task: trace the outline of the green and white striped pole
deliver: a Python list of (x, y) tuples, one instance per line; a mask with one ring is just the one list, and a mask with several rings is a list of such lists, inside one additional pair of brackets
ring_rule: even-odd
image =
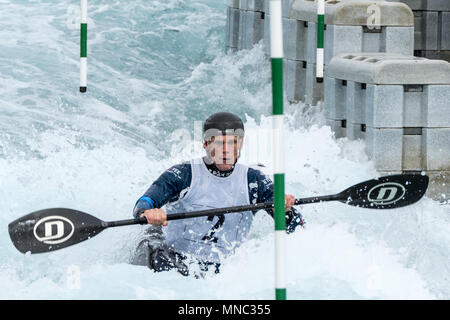
[(272, 75), (273, 120), (274, 152), (274, 203), (275, 237), (275, 292), (276, 300), (286, 300), (285, 253), (286, 244), (285, 201), (284, 161), (283, 118), (283, 47), (282, 24), (282, 9), (281, 0), (270, 0), (270, 44)]
[(325, 5), (324, 0), (317, 0), (317, 43), (316, 66), (316, 81), (319, 83), (323, 82), (324, 64), (324, 21)]
[(81, 29), (80, 36), (80, 92), (87, 92), (87, 0), (81, 0), (81, 16), (80, 31)]

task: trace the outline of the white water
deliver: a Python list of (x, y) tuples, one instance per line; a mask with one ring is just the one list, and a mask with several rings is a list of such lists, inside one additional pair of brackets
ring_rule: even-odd
[[(274, 295), (274, 248), (272, 219), (262, 212), (258, 214), (249, 240), (225, 262), (219, 275), (208, 275), (203, 279), (186, 278), (175, 272), (154, 273), (143, 267), (129, 265), (128, 260), (142, 227), (132, 226), (105, 230), (95, 238), (65, 249), (46, 254), (23, 255), (16, 250), (9, 239), (7, 224), (32, 211), (53, 207), (67, 207), (87, 212), (103, 220), (129, 219), (135, 202), (159, 174), (171, 165), (200, 154), (202, 149), (193, 142), (183, 140), (182, 132), (187, 132), (194, 137), (196, 128), (209, 114), (221, 110), (235, 112), (245, 119), (250, 142), (257, 131), (262, 135), (271, 128), (270, 65), (264, 55), (261, 43), (252, 50), (230, 55), (224, 53), (226, 7), (222, 0), (95, 1), (89, 4), (88, 49), (88, 94), (78, 94), (79, 58), (79, 8), (70, 1), (42, 0), (38, 1), (0, 0), (1, 19), (0, 24), (0, 169), (0, 299), (272, 299)], [(397, 210), (376, 211), (353, 208), (339, 203), (308, 205), (301, 208), (308, 227), (287, 237), (287, 290), (289, 299), (450, 299), (450, 205), (424, 199), (417, 204)], [(363, 141), (334, 140), (329, 127), (325, 127), (320, 107), (310, 108), (299, 105), (286, 105), (286, 169), (287, 191), (299, 197), (338, 192), (354, 184), (378, 175), (364, 153)], [(241, 161), (251, 164), (259, 162), (269, 165), (267, 154), (248, 142)]]

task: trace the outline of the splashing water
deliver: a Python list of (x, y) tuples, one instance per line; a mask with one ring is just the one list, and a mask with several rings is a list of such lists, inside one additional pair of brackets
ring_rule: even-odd
[[(224, 50), (226, 7), (222, 0), (169, 0), (120, 2), (100, 1), (89, 3), (88, 38), (88, 93), (78, 94), (79, 50), (79, 8), (69, 1), (39, 0), (31, 1), (1, 0), (0, 107), (0, 207), (2, 211), (0, 218), (0, 279), (3, 299), (273, 299), (274, 259), (273, 220), (262, 211), (257, 214), (249, 239), (223, 265), (221, 275), (208, 275), (203, 279), (185, 278), (176, 272), (154, 273), (146, 268), (127, 264), (142, 227), (132, 226), (107, 230), (93, 239), (65, 249), (46, 254), (23, 255), (16, 250), (9, 239), (7, 225), (13, 220), (32, 211), (53, 207), (69, 207), (90, 213), (104, 220), (129, 219), (135, 202), (155, 179), (169, 166), (202, 153), (200, 142), (195, 139), (199, 123), (212, 113), (221, 110), (233, 112), (244, 118), (248, 136), (241, 161), (248, 164), (262, 163), (270, 166), (270, 145), (255, 147), (254, 141), (271, 130), (271, 96), (270, 67), (261, 42), (252, 49), (228, 55)], [(450, 206), (426, 198), (417, 204), (397, 210), (374, 211), (355, 208), (339, 203), (308, 204), (300, 208), (307, 221), (307, 228), (287, 236), (287, 289), (289, 299), (450, 299)], [(298, 197), (331, 194), (378, 175), (365, 153), (363, 141), (336, 140), (329, 127), (325, 126), (321, 106), (309, 107), (302, 104), (286, 105), (286, 191)]]

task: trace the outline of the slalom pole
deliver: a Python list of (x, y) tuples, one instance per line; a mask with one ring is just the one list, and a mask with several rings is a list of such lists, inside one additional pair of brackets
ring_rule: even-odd
[(282, 5), (281, 0), (270, 0), (270, 45), (272, 74), (273, 114), (274, 168), (274, 209), (275, 231), (275, 294), (276, 300), (286, 300), (286, 279), (285, 275), (286, 245), (285, 197), (284, 163), (283, 118), (283, 46), (282, 23)]
[(81, 12), (80, 35), (80, 86), (79, 90), (83, 93), (87, 91), (87, 0), (81, 0)]
[(317, 0), (317, 40), (316, 63), (316, 82), (321, 83), (323, 82), (324, 64), (324, 23), (325, 5), (324, 0)]

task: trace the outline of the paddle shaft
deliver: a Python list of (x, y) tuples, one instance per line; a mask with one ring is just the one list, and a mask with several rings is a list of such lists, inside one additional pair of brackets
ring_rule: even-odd
[[(139, 224), (147, 224), (146, 216), (133, 219), (105, 222), (89, 214), (76, 210), (65, 208), (51, 208), (33, 212), (12, 222), (7, 226), (12, 241), (18, 250), (23, 253), (29, 252), (36, 253), (46, 252), (61, 249), (92, 238), (107, 228)], [(372, 209), (392, 209), (406, 206), (414, 203), (423, 197), (427, 189), (429, 178), (425, 175), (403, 174), (382, 177), (362, 182), (348, 188), (337, 194), (296, 199), (293, 205), (299, 205), (330, 201), (337, 201), (356, 207)], [(210, 217), (229, 213), (273, 209), (274, 202), (267, 202), (254, 204), (189, 212), (176, 213), (167, 215), (167, 220), (176, 220), (206, 216)]]
[[(176, 213), (167, 215), (167, 220), (178, 220), (182, 219), (206, 216), (215, 216), (215, 215), (257, 210), (272, 209), (275, 203), (271, 202), (268, 202), (266, 203), (262, 203), (229, 207), (196, 211), (188, 212)], [(104, 222), (103, 226), (106, 228), (138, 224), (147, 224), (147, 220), (144, 216), (139, 218), (131, 219), (107, 222)], [(299, 205), (303, 204), (316, 203), (322, 201), (331, 201), (338, 200), (337, 195), (326, 196), (312, 197), (296, 199), (294, 205)]]

